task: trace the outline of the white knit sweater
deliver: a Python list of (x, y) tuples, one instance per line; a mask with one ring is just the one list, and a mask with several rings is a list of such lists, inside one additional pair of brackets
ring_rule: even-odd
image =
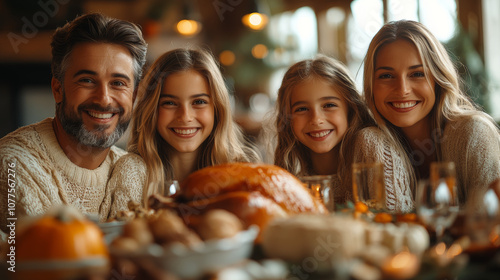
[(147, 169), (144, 160), (139, 155), (132, 153), (128, 153), (120, 158), (115, 165), (108, 184), (108, 193), (101, 207), (103, 212), (109, 212), (108, 219), (114, 218), (119, 211), (128, 210), (128, 202), (131, 200), (135, 202), (143, 204), (143, 191), (147, 176)]
[[(51, 117), (38, 123), (20, 128), (0, 139), (0, 155), (1, 159), (0, 180), (0, 222), (2, 230), (6, 230), (7, 217), (12, 217), (8, 210), (9, 178), (13, 179), (11, 174), (15, 174), (15, 192), (9, 194), (15, 194), (10, 198), (15, 198), (15, 208), (13, 213), (18, 217), (39, 215), (45, 213), (53, 204), (64, 204), (73, 205), (84, 213), (99, 214), (102, 221), (109, 213), (101, 211), (100, 207), (106, 192), (106, 186), (110, 174), (111, 168), (120, 157), (125, 154), (123, 150), (113, 146), (108, 155), (99, 167), (93, 170), (82, 168), (70, 161), (60, 146), (53, 130)], [(11, 164), (16, 165), (9, 170)]]
[(389, 211), (394, 212), (410, 212), (414, 207), (410, 183), (410, 176), (408, 172), (403, 166), (403, 161), (401, 155), (392, 144), (390, 145), (384, 133), (379, 129), (375, 127), (368, 127), (361, 130), (358, 135), (354, 147), (356, 148), (353, 162), (379, 162), (383, 163), (385, 180), (386, 194), (386, 206)]
[(441, 144), (441, 153), (444, 161), (455, 161), (457, 181), (457, 188), (459, 201), (462, 206), (467, 205), (473, 209), (477, 209), (483, 203), (481, 195), (494, 180), (500, 178), (500, 135), (490, 122), (480, 115), (474, 116), (464, 116), (455, 121), (446, 123)]

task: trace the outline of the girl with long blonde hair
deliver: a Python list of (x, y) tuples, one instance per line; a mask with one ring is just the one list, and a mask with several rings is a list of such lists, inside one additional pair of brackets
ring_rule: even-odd
[(364, 71), (364, 94), (368, 105), (379, 127), (388, 134), (392, 143), (405, 151), (404, 164), (411, 174), (413, 190), (417, 180), (428, 177), (430, 163), (434, 161), (453, 161), (456, 167), (459, 204), (464, 205), (469, 199), (485, 189), (491, 182), (500, 177), (500, 152), (499, 129), (490, 116), (478, 109), (461, 89), (457, 71), (445, 48), (425, 26), (415, 21), (402, 20), (385, 24), (372, 39), (365, 58)]
[(110, 191), (115, 192), (114, 197), (121, 203), (115, 203), (111, 210), (111, 216), (125, 207), (129, 199), (146, 202), (157, 186), (172, 180), (181, 181), (194, 171), (208, 166), (231, 162), (252, 162), (259, 161), (259, 156), (251, 144), (246, 141), (242, 132), (232, 118), (229, 93), (217, 63), (209, 51), (179, 48), (165, 53), (151, 65), (140, 85), (133, 117), (131, 136), (128, 146), (129, 154), (122, 157), (117, 164), (110, 182)]
[(321, 55), (316, 58), (300, 61), (290, 67), (284, 76), (278, 95), (275, 127), (277, 131), (277, 143), (274, 156), (274, 163), (298, 176), (311, 175), (327, 175), (336, 174), (338, 179), (334, 184), (335, 199), (337, 203), (344, 203), (348, 200), (352, 200), (351, 165), (355, 162), (382, 162), (384, 166), (386, 193), (386, 206), (390, 211), (405, 212), (410, 211), (413, 207), (406, 170), (400, 168), (400, 155), (386, 140), (386, 136), (376, 126), (344, 65), (335, 59)]

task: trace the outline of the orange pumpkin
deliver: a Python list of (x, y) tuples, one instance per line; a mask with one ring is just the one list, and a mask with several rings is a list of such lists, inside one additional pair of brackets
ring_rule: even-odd
[(16, 237), (16, 271), (15, 275), (17, 279), (65, 279), (74, 278), (91, 274), (106, 274), (109, 269), (109, 254), (103, 238), (103, 234), (97, 225), (87, 219), (76, 210), (67, 206), (59, 206), (23, 229)]

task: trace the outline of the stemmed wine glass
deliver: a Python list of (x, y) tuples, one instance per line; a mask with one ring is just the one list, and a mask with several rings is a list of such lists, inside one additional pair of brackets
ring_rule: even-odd
[(170, 180), (172, 181), (167, 181), (163, 184), (158, 184), (157, 186), (156, 193), (166, 197), (170, 197), (177, 193), (180, 189), (179, 184), (177, 180)]
[(417, 212), (422, 221), (428, 226), (434, 228), (436, 232), (436, 243), (441, 243), (445, 229), (451, 226), (458, 214), (459, 210), (459, 205), (456, 187), (456, 183), (455, 166), (453, 162), (434, 162), (431, 163), (429, 180), (420, 180), (417, 189), (417, 195), (416, 200), (417, 208)]
[(498, 231), (496, 233), (497, 225), (500, 225), (500, 199), (493, 189), (487, 189), (476, 194), (476, 204), (479, 206), (473, 211), (467, 211), (465, 215), (465, 232), (470, 238), (472, 243), (481, 246), (487, 246), (495, 243), (498, 247)]

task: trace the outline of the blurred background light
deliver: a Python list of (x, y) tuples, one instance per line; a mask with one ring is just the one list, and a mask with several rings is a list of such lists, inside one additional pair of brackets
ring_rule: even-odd
[(219, 60), (223, 65), (228, 66), (233, 65), (235, 61), (235, 53), (229, 50), (223, 50), (219, 55)]
[(252, 52), (251, 50), (253, 56), (258, 59), (262, 59), (266, 57), (268, 53), (268, 49), (265, 45), (261, 44), (257, 44), (252, 48)]

